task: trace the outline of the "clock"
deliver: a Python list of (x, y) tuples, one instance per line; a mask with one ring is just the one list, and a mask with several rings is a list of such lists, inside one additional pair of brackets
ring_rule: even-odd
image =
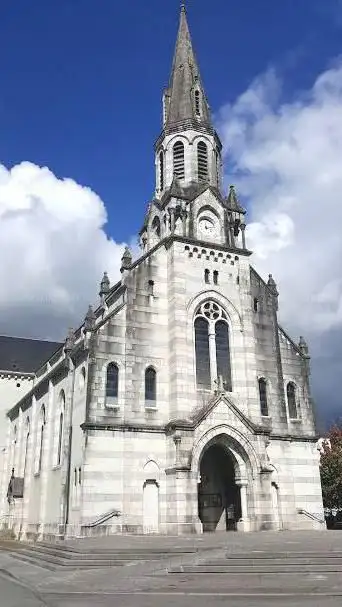
[(198, 229), (200, 234), (205, 237), (212, 237), (216, 235), (217, 229), (216, 223), (212, 219), (207, 217), (204, 217), (199, 219), (198, 225)]

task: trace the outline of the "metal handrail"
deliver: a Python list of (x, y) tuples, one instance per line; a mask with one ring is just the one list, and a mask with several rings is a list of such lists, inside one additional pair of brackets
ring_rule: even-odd
[(83, 527), (88, 528), (92, 528), (102, 524), (106, 522), (111, 518), (113, 517), (117, 517), (121, 516), (121, 512), (115, 509), (113, 509), (104, 514), (100, 516), (96, 520), (91, 523), (89, 523), (82, 525)]
[(298, 509), (298, 513), (306, 516), (311, 519), (316, 521), (322, 524), (326, 524), (325, 519), (323, 519), (316, 515), (307, 511), (308, 510), (302, 509)]

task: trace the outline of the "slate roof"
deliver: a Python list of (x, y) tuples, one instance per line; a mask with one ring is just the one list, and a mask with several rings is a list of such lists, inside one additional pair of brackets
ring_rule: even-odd
[(211, 123), (210, 111), (207, 103), (198, 65), (193, 48), (184, 5), (181, 10), (180, 22), (172, 68), (168, 92), (170, 101), (167, 115), (166, 126), (190, 119), (198, 120), (195, 114), (194, 102), (192, 97), (195, 85), (201, 89), (204, 102), (202, 106), (202, 116), (200, 122), (207, 124)]
[(21, 373), (32, 373), (39, 369), (61, 346), (62, 344), (58, 342), (4, 336), (0, 336), (0, 370)]

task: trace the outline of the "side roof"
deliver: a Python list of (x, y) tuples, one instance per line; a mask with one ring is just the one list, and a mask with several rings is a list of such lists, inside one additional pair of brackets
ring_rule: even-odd
[(5, 336), (0, 336), (0, 370), (15, 373), (33, 373), (38, 369), (60, 348), (62, 344), (57, 342)]

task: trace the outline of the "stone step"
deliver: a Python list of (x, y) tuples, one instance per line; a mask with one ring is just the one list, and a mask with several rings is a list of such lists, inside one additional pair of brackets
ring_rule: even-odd
[(242, 574), (246, 575), (257, 574), (303, 574), (308, 573), (312, 574), (319, 573), (342, 573), (342, 565), (306, 565), (302, 566), (285, 564), (273, 565), (253, 565), (248, 566), (242, 565), (212, 565), (204, 564), (193, 566), (189, 565), (170, 567), (167, 573), (174, 574), (193, 574), (197, 575), (208, 574), (222, 574), (231, 575)]
[(75, 546), (59, 543), (38, 542), (34, 544), (26, 544), (26, 546), (35, 547), (39, 547), (51, 549), (52, 548), (57, 551), (70, 552), (80, 554), (117, 554), (121, 556), (126, 555), (131, 556), (132, 554), (137, 555), (141, 555), (145, 558), (146, 555), (155, 555), (166, 556), (170, 555), (175, 556), (183, 554), (192, 554), (205, 549), (194, 547), (173, 547), (162, 549), (145, 547), (117, 548), (115, 546), (102, 548), (97, 547), (93, 547), (90, 545), (81, 545)]
[(37, 558), (37, 556), (29, 552), (25, 553), (22, 552), (18, 553), (17, 552), (10, 555), (17, 560), (23, 561), (51, 571), (61, 570), (59, 569), (68, 570), (91, 569), (99, 568), (100, 569), (106, 568), (121, 567), (127, 564), (127, 561), (117, 561), (108, 560), (104, 561), (94, 560), (65, 560), (50, 556), (45, 559), (43, 558)]
[(73, 568), (88, 567), (102, 567), (123, 566), (130, 562), (134, 562), (134, 560), (129, 561), (116, 558), (98, 559), (93, 559), (90, 554), (87, 559), (71, 558), (66, 559), (62, 556), (51, 555), (24, 549), (19, 552), (16, 552), (11, 556), (18, 557), (16, 556), (34, 559), (36, 562), (49, 563), (62, 566), (72, 566)]
[(333, 558), (323, 557), (315, 559), (311, 559), (308, 555), (306, 558), (297, 559), (299, 558), (289, 556), (288, 558), (284, 559), (277, 558), (273, 559), (256, 559), (248, 557), (244, 558), (236, 559), (232, 557), (228, 559), (213, 559), (204, 561), (206, 564), (212, 566), (220, 565), (224, 564), (228, 566), (242, 566), (247, 567), (262, 566), (267, 567), (275, 565), (280, 566), (295, 566), (299, 568), (303, 566), (312, 566), (314, 567), (319, 565), (336, 566), (342, 566), (342, 558)]
[(262, 551), (258, 552), (254, 551), (249, 553), (236, 553), (226, 552), (225, 557), (228, 559), (232, 559), (236, 560), (241, 559), (266, 560), (285, 559), (289, 558), (302, 559), (310, 559), (310, 561), (325, 559), (331, 559), (342, 558), (342, 551), (337, 551), (321, 552), (312, 555), (307, 552), (283, 551), (269, 553)]
[(14, 552), (16, 553), (9, 553), (14, 559), (34, 566), (44, 570), (52, 571), (56, 571), (59, 567), (51, 565), (41, 560), (35, 559), (35, 558), (31, 556), (27, 556), (23, 555), (18, 552)]
[[(48, 546), (37, 544), (30, 546), (26, 546), (24, 550), (29, 550), (33, 553), (44, 555), (51, 555), (71, 560), (75, 559), (84, 560), (90, 559), (95, 560), (118, 559), (124, 562), (150, 560), (158, 560), (162, 558), (166, 558), (168, 555), (164, 553), (138, 552), (138, 553), (134, 551), (126, 552), (111, 550), (92, 552), (93, 551), (85, 552), (75, 552), (70, 550), (56, 549), (52, 546)], [(178, 555), (175, 552), (173, 556)]]

